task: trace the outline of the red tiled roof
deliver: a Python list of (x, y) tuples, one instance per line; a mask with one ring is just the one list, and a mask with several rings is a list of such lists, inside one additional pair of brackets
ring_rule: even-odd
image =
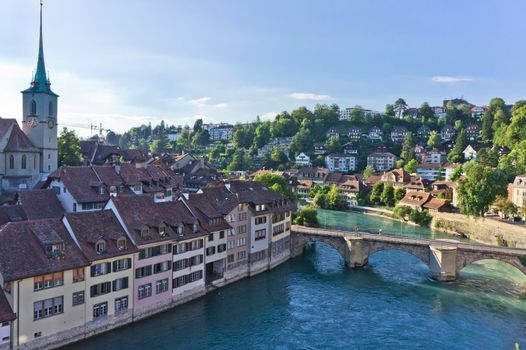
[(25, 211), (29, 220), (33, 220), (53, 218), (62, 219), (64, 212), (64, 210), (56, 195), (55, 191), (52, 189), (40, 189), (36, 190), (27, 190), (18, 192), (18, 199)]
[(13, 311), (5, 295), (3, 290), (0, 287), (0, 324), (6, 322), (12, 321), (16, 319), (16, 316)]
[[(12, 281), (40, 275), (72, 269), (89, 265), (88, 261), (68, 233), (61, 220), (57, 219), (38, 220), (9, 223), (0, 229), (0, 271), (5, 281)], [(63, 258), (51, 258), (46, 255), (46, 244), (64, 244), (65, 248)]]
[(408, 191), (404, 197), (399, 202), (399, 204), (405, 204), (413, 206), (422, 206), (431, 199), (431, 194), (426, 192), (422, 192)]

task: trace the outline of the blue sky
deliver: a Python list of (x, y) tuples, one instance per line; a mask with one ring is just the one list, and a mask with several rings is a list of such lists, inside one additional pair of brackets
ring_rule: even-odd
[[(164, 121), (170, 124), (192, 124), (198, 116), (208, 121), (252, 121), (257, 115), (268, 118), (283, 110), (290, 110), (302, 105), (311, 107), (318, 103), (336, 103), (343, 107), (358, 105), (382, 111), (387, 104), (402, 96), (413, 107), (425, 101), (439, 105), (443, 98), (463, 96), (474, 104), (486, 104), (491, 97), (499, 96), (510, 102), (526, 97), (526, 46), (523, 42), (526, 32), (526, 2), (521, 0), (383, 0), (328, 0), (202, 1), (44, 0), (44, 38), (46, 65), (51, 74), (52, 87), (60, 96), (59, 123), (75, 128), (81, 135), (89, 135), (89, 124), (102, 122), (103, 126), (120, 132), (142, 123)], [(27, 87), (36, 64), (38, 32), (38, 0), (1, 0), (0, 8), (0, 116), (21, 118), (20, 90)]]

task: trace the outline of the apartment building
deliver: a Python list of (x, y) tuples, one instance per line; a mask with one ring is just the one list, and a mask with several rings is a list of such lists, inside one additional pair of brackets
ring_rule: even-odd
[(16, 315), (16, 320), (11, 321), (11, 347), (20, 347), (44, 348), (50, 345), (57, 346), (84, 333), (85, 317), (84, 307), (74, 307), (75, 295), (86, 290), (85, 277), (85, 270), (89, 263), (69, 234), (61, 220), (57, 219), (40, 220), (8, 223), (0, 229), (0, 284), (11, 309)]
[(85, 272), (85, 290), (76, 293), (73, 297), (73, 306), (85, 310), (86, 327), (90, 332), (102, 327), (106, 328), (120, 325), (132, 321), (133, 299), (133, 258), (137, 249), (131, 241), (112, 210), (103, 210), (92, 212), (66, 214), (63, 221), (69, 233), (91, 265)]
[(329, 170), (331, 172), (337, 171), (342, 172), (350, 172), (356, 170), (356, 158), (354, 155), (342, 153), (333, 153), (326, 156), (325, 159), (326, 166)]
[(377, 171), (386, 171), (391, 169), (395, 167), (396, 156), (389, 152), (375, 152), (368, 155), (367, 160), (367, 166), (371, 167)]

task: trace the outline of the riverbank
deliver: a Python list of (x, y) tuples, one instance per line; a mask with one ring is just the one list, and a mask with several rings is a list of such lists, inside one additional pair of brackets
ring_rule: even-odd
[[(404, 220), (394, 217), (393, 211), (381, 208), (368, 207), (364, 206), (353, 206), (348, 209), (351, 211), (355, 211), (367, 215), (373, 216), (380, 217), (391, 220), (410, 225), (420, 227), (428, 227), (426, 226), (422, 226), (416, 223), (409, 221)], [(455, 234), (454, 232), (449, 234)]]
[(488, 218), (479, 217), (475, 218), (461, 214), (451, 213), (434, 213), (431, 225), (432, 229), (438, 230), (449, 233), (455, 233), (460, 234), (474, 241), (481, 243), (495, 245), (503, 245), (504, 242), (511, 247), (526, 248), (526, 228), (508, 223)]

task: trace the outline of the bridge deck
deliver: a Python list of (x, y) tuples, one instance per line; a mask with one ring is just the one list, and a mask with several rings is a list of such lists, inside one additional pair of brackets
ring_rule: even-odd
[(359, 231), (348, 231), (331, 229), (315, 228), (293, 225), (290, 231), (305, 234), (334, 237), (354, 237), (372, 241), (379, 241), (392, 243), (416, 245), (427, 246), (429, 245), (454, 247), (461, 250), (475, 252), (488, 252), (512, 256), (526, 256), (526, 249), (516, 248), (509, 248), (491, 245), (487, 245), (475, 243), (465, 243), (453, 240), (435, 239), (430, 239), (406, 237), (398, 235), (388, 234), (375, 234)]

